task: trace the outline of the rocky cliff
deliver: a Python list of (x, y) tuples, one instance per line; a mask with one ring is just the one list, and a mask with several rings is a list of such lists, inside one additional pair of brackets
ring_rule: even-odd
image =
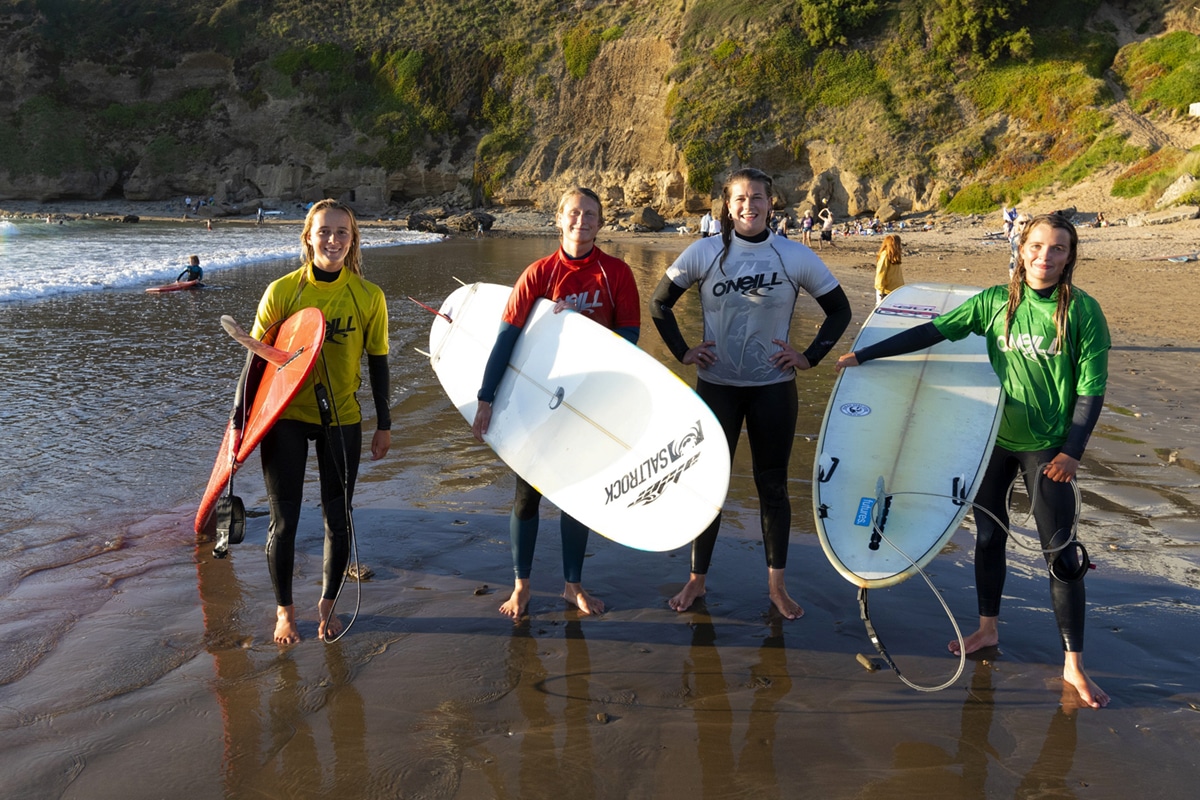
[[(598, 189), (612, 209), (652, 208), (669, 217), (708, 208), (720, 186), (698, 188), (679, 130), (672, 128), (689, 73), (695, 92), (697, 54), (769, 36), (771, 24), (696, 33), (697, 3), (579, 3), (576, 12), (599, 28), (615, 17), (626, 23), (599, 43), (580, 71), (563, 58), (566, 37), (526, 45), (534, 66), (518, 72), (503, 55), (480, 57), (479, 87), (462, 89), (448, 121), (412, 131), (415, 105), (369, 120), (350, 101), (354, 85), (377, 83), (360, 55), (345, 69), (358, 72), (348, 82), (316, 69), (287, 71), (265, 45), (222, 49), (218, 40), (194, 52), (165, 51), (150, 33), (129, 32), (118, 52), (81, 54), (51, 37), (53, 22), (37, 2), (13, 2), (0, 20), (0, 199), (163, 199), (187, 196), (215, 198), (216, 208), (247, 209), (339, 196), (369, 214), (426, 204), (552, 207), (563, 188), (580, 183)], [(758, 109), (765, 115), (759, 127), (750, 104), (742, 140), (725, 148), (775, 176), (780, 206), (828, 203), (839, 213), (856, 215), (888, 205), (898, 213), (932, 209), (1012, 149), (1041, 145), (1004, 114), (982, 113), (960, 92), (947, 92), (941, 101), (942, 130), (976, 130), (967, 146), (896, 133), (899, 127), (913, 128), (914, 111), (892, 112), (902, 92), (894, 89), (891, 101), (856, 100), (833, 112), (811, 111), (800, 130), (767, 129), (765, 117), (791, 119), (776, 107)], [(1088, 21), (1132, 42), (1173, 29), (1196, 30), (1200, 16), (1169, 2), (1134, 33), (1117, 5), (1105, 3)], [(507, 124), (510, 129), (498, 174), (487, 178), (484, 140)], [(1175, 115), (1168, 136), (1175, 147), (1200, 145), (1200, 128)], [(1119, 125), (1160, 128), (1124, 105), (1113, 111)], [(500, 96), (505, 122), (487, 103)], [(405, 157), (392, 156), (399, 141)]]

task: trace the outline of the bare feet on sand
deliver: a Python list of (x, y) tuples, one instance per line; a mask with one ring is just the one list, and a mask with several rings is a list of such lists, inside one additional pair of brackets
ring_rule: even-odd
[(301, 639), (295, 620), (294, 611), (294, 606), (277, 606), (277, 622), (274, 634), (274, 642), (281, 645), (288, 645), (298, 643)]
[(603, 601), (590, 595), (580, 584), (567, 582), (564, 586), (562, 597), (569, 603), (577, 607), (582, 614), (586, 615), (601, 614), (606, 609)]
[(319, 624), (318, 629), (318, 636), (323, 641), (337, 637), (343, 630), (343, 626), (339, 618), (332, 613), (335, 601), (322, 598), (319, 602), (318, 607)]
[(530, 586), (528, 580), (522, 579), (516, 579), (514, 591), (508, 600), (499, 607), (499, 612), (517, 622), (525, 614), (531, 594)]
[(794, 620), (804, 616), (804, 609), (790, 597), (787, 591), (785, 581), (785, 573), (783, 569), (768, 568), (769, 597), (774, 606), (786, 619)]
[(702, 574), (691, 573), (688, 581), (680, 592), (668, 601), (669, 607), (678, 612), (683, 612), (688, 610), (698, 598), (706, 595), (705, 582), (706, 576)]
[(1083, 703), (1092, 708), (1102, 708), (1108, 706), (1111, 697), (1092, 681), (1083, 668), (1082, 653), (1074, 652), (1067, 652), (1064, 665), (1063, 679), (1066, 686), (1074, 687)]
[[(998, 645), (999, 640), (998, 633), (998, 617), (987, 617), (981, 616), (979, 630), (964, 638), (964, 642), (966, 649), (966, 654), (970, 654), (984, 648)], [(949, 641), (948, 650), (955, 656), (960, 656), (959, 641), (957, 639)]]

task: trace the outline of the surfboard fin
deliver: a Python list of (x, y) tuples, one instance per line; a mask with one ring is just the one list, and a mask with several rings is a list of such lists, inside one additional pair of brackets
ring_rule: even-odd
[(271, 346), (251, 336), (229, 315), (223, 315), (220, 319), (223, 329), (236, 341), (250, 351), (278, 367), (283, 367), (297, 355)]

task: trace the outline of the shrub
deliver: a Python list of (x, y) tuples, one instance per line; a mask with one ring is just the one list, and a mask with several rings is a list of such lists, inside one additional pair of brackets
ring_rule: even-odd
[(601, 44), (601, 34), (582, 22), (564, 35), (562, 42), (563, 55), (568, 73), (577, 80), (586, 76), (594, 59), (598, 56)]

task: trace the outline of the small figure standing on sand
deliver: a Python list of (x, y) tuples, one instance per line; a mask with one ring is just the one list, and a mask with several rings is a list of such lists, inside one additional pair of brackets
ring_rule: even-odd
[(1030, 220), (1030, 216), (1026, 214), (1022, 213), (1016, 216), (1009, 233), (1010, 255), (1009, 269), (1010, 281), (1016, 266), (1018, 258), (1018, 251), (1021, 237)]
[[(724, 234), (718, 239), (701, 240), (689, 246), (667, 270), (650, 301), (650, 313), (665, 343), (679, 362), (698, 366), (697, 392), (721, 423), (732, 457), (745, 422), (761, 509), (760, 516), (768, 569), (768, 589), (771, 603), (787, 619), (797, 619), (805, 612), (787, 593), (785, 573), (791, 522), (788, 469), (799, 408), (795, 373), (815, 366), (837, 342), (851, 319), (850, 303), (836, 278), (810, 249), (769, 231), (772, 180), (765, 172), (747, 167), (734, 172), (724, 186), (722, 212)], [(692, 544), (690, 580), (668, 603), (675, 611), (684, 612), (706, 593), (706, 578), (721, 523), (720, 514)], [(789, 340), (795, 305), (802, 290), (815, 298), (826, 316), (815, 337), (803, 353), (794, 350)], [(705, 339), (694, 347), (686, 343), (672, 309), (688, 288), (699, 284)]]
[(831, 247), (834, 247), (832, 233), (833, 235), (834, 218), (832, 213), (828, 207), (823, 207), (818, 214), (822, 222), (820, 237), (820, 249), (824, 248), (825, 243), (829, 243)]
[(292, 594), (295, 540), (300, 517), (309, 440), (316, 443), (325, 530), (322, 595), (318, 605), (318, 635), (323, 641), (337, 636), (344, 627), (333, 611), (350, 556), (351, 507), (362, 447), (362, 410), (355, 393), (360, 384), (361, 362), (365, 353), (377, 421), (370, 447), (372, 461), (386, 456), (391, 444), (388, 319), (386, 300), (381, 289), (363, 278), (359, 228), (350, 207), (328, 198), (313, 205), (306, 217), (301, 237), (303, 267), (270, 283), (260, 302), (251, 335), (261, 339), (299, 309), (314, 306), (322, 311), (327, 322), (326, 342), (316, 368), (261, 443), (261, 460), (271, 515), (265, 552), (278, 607), (274, 641), (282, 646), (300, 641)]
[(203, 277), (203, 271), (201, 267), (198, 255), (191, 255), (189, 258), (189, 264), (179, 275), (176, 279), (176, 282), (193, 281), (200, 281)]
[(699, 225), (699, 230), (701, 238), (706, 238), (712, 234), (713, 217), (710, 211), (705, 213), (701, 219)]
[[(989, 358), (1005, 392), (1004, 412), (996, 442), (974, 503), (991, 514), (976, 513), (975, 571), (980, 618), (979, 629), (964, 640), (967, 654), (999, 643), (998, 619), (1005, 580), (1009, 489), (1018, 475), (1023, 476), (1049, 570), (1051, 600), (1065, 654), (1063, 677), (1093, 709), (1108, 705), (1109, 696), (1085, 673), (1082, 652), (1086, 608), (1084, 581), (1090, 563), (1083, 545), (1074, 538), (1078, 517), (1074, 482), (1082, 454), (1102, 410), (1111, 341), (1105, 318), (1096, 300), (1072, 285), (1079, 241), (1075, 227), (1060, 215), (1043, 215), (1033, 218), (1021, 236), (1018, 263), (1009, 285), (993, 286), (932, 321), (842, 357), (837, 361), (837, 370), (925, 348), (945, 339), (958, 340), (972, 334), (986, 336)], [(957, 655), (957, 639), (948, 646)]]
[[(594, 241), (604, 223), (602, 202), (592, 189), (577, 187), (561, 195), (555, 221), (561, 232), (560, 248), (553, 254), (534, 262), (520, 274), (503, 313), (501, 327), (485, 369), (471, 432), (481, 442), (492, 420), (492, 402), (519, 336), (536, 302), (543, 297), (556, 302), (555, 314), (568, 309), (583, 313), (636, 345), (640, 330), (640, 300), (632, 270), (625, 262), (601, 251)], [(530, 576), (539, 523), (540, 493), (520, 476), (516, 476), (516, 495), (509, 522), (516, 585), (509, 599), (498, 608), (501, 613), (517, 621), (525, 614), (531, 594)], [(580, 584), (589, 531), (583, 524), (563, 512), (560, 521), (564, 582), (563, 598), (585, 615), (603, 613), (604, 602), (590, 595)]]
[(801, 233), (801, 243), (811, 248), (811, 234), (815, 223), (811, 209), (806, 209), (800, 223)]
[(902, 253), (900, 237), (895, 234), (888, 234), (884, 237), (877, 255), (875, 282), (877, 305), (887, 295), (904, 285), (904, 279), (901, 267), (902, 259)]

